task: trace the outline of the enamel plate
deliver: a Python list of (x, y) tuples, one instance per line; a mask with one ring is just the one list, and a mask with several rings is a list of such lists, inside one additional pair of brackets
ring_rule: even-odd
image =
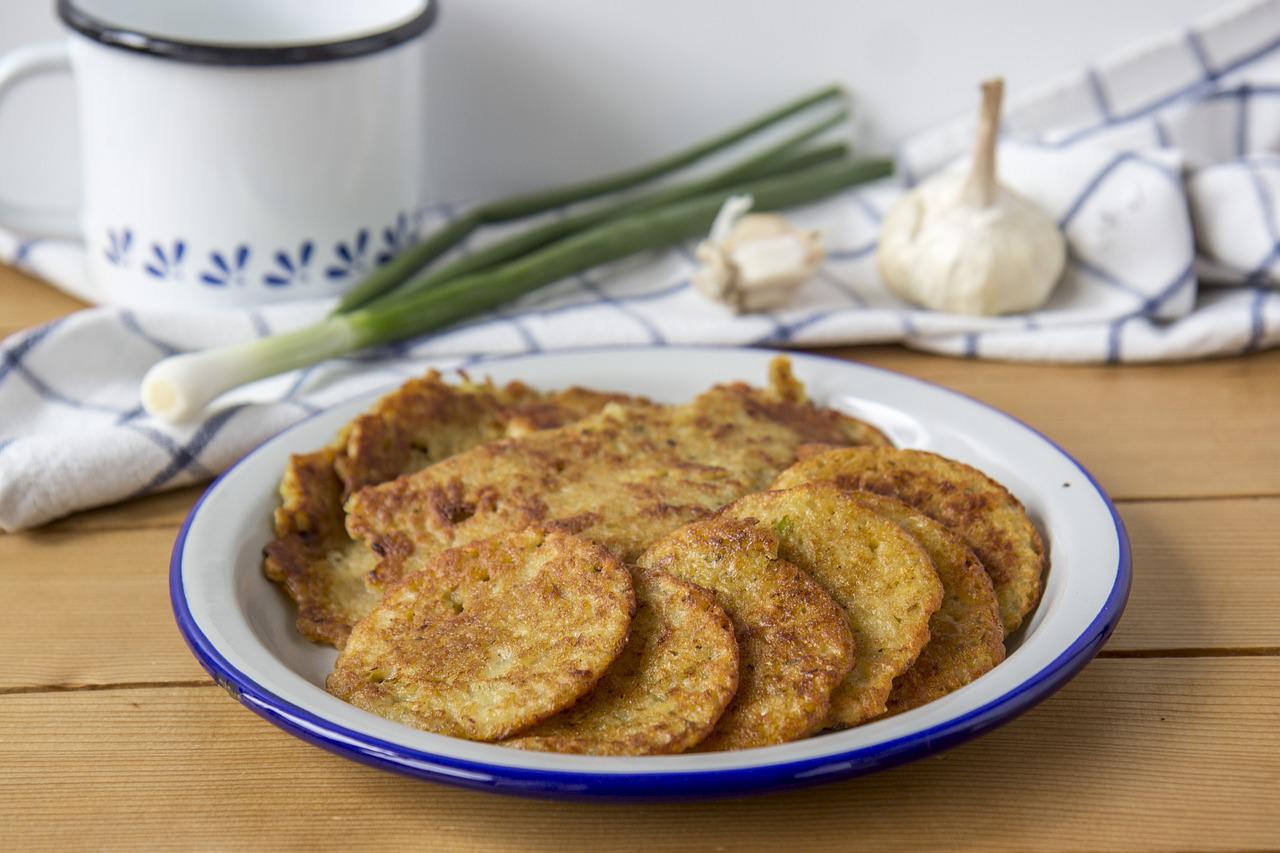
[[(852, 729), (779, 746), (721, 753), (629, 758), (578, 756), (520, 751), (417, 731), (349, 706), (322, 689), (337, 653), (308, 642), (295, 631), (293, 605), (261, 574), (261, 552), (272, 536), (270, 523), (278, 482), (290, 454), (319, 448), (375, 398), (364, 396), (309, 418), (264, 443), (214, 482), (187, 518), (175, 545), (171, 567), (171, 597), (178, 625), (198, 660), (233, 697), (271, 723), (324, 749), (370, 765), (440, 782), (506, 793), (586, 798), (692, 798), (796, 787), (863, 774), (939, 752), (1011, 720), (1061, 687), (1095, 655), (1120, 618), (1130, 587), (1130, 554), (1123, 526), (1106, 494), (1080, 464), (1029, 426), (971, 399), (916, 379), (859, 364), (792, 353), (795, 370), (815, 401), (872, 422), (900, 446), (929, 449), (971, 464), (1002, 482), (1023, 502), (1044, 536), (1050, 561), (1041, 606), (1009, 643), (1008, 659), (977, 681), (927, 706)], [(515, 378), (542, 389), (580, 384), (678, 403), (715, 384), (737, 380), (764, 385), (771, 351), (740, 349), (695, 349), (670, 347), (547, 354), (486, 362), (483, 370), (501, 383)]]

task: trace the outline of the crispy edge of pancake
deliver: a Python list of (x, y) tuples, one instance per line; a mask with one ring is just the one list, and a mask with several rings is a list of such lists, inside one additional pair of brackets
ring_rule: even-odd
[(590, 691), (625, 647), (635, 607), (631, 573), (615, 556), (589, 540), (555, 531), (529, 528), (440, 553), (427, 568), (397, 584), (371, 612), (355, 626), (325, 684), (330, 693), (362, 709), (409, 726), (450, 736), (487, 741), (504, 739), (567, 708)]
[(639, 755), (680, 753), (695, 745), (710, 732), (737, 691), (739, 660), (738, 647), (730, 619), (709, 591), (660, 570), (637, 568), (632, 572), (637, 608), (626, 647), (590, 693), (571, 708), (502, 744), (521, 749), (601, 755)]
[(353, 624), (377, 602), (380, 596), (367, 588), (364, 578), (376, 562), (376, 555), (347, 535), (341, 503), (341, 487), (332, 464), (337, 450), (333, 446), (316, 452), (292, 456), (280, 486), (281, 502), (273, 514), (277, 538), (264, 548), (263, 570), (268, 578), (282, 586), (297, 606), (296, 627), (300, 634), (315, 642), (342, 647)]
[(849, 492), (854, 499), (902, 527), (922, 545), (934, 563), (944, 590), (942, 605), (930, 620), (930, 640), (912, 666), (896, 680), (887, 703), (887, 714), (901, 713), (939, 698), (969, 683), (994, 668), (1005, 658), (1004, 635), (998, 602), (989, 576), (976, 556), (956, 534), (919, 511), (896, 499), (865, 492)]
[[(764, 395), (753, 395), (766, 414), (777, 422), (792, 427), (802, 438), (800, 445), (827, 444), (834, 446), (893, 446), (884, 433), (869, 423), (828, 406), (823, 406), (813, 402), (802, 382), (795, 377), (791, 360), (782, 354), (771, 359), (768, 368), (768, 385)], [(754, 389), (739, 383), (728, 387)]]
[(539, 397), (531, 398), (510, 406), (503, 413), (506, 437), (517, 437), (534, 432), (560, 427), (594, 414), (610, 403), (625, 405), (635, 403), (649, 403), (646, 398), (619, 393), (598, 391), (577, 386), (573, 386)]
[(813, 578), (779, 557), (777, 537), (755, 525), (719, 515), (681, 527), (650, 548), (639, 560), (641, 565), (666, 571), (712, 591), (732, 621), (740, 652), (739, 690), (710, 734), (697, 747), (699, 751), (739, 749), (783, 743), (810, 735), (826, 722), (832, 692), (854, 665), (854, 643), (845, 612)]
[(833, 691), (827, 722), (832, 727), (852, 727), (883, 714), (896, 679), (910, 668), (930, 640), (930, 621), (943, 601), (943, 587), (930, 557), (918, 542), (900, 526), (853, 499), (848, 492), (832, 485), (820, 483), (745, 496), (721, 510), (721, 515), (761, 526), (778, 538), (778, 555), (814, 577), (847, 613), (858, 653), (851, 671)]
[[(332, 444), (314, 453), (292, 455), (280, 485), (281, 502), (274, 514), (275, 540), (264, 549), (264, 574), (283, 587), (297, 607), (297, 630), (310, 640), (341, 648), (353, 626), (382, 596), (367, 586), (365, 579), (378, 563), (378, 555), (346, 532), (343, 501), (349, 487), (342, 479), (343, 471), (355, 482), (371, 481), (387, 473), (366, 468), (363, 458), (371, 465), (416, 464), (408, 442), (418, 433), (442, 426), (471, 434), (440, 446), (440, 452), (450, 452), (459, 444), (477, 444), (508, 432), (522, 434), (572, 421), (625, 396), (575, 387), (543, 395), (515, 382), (499, 388), (491, 382), (475, 383), (463, 375), (463, 383), (450, 386), (434, 369), (381, 397), (370, 410), (344, 426)], [(386, 450), (387, 443), (399, 441), (398, 449)], [(348, 455), (352, 450), (365, 455), (354, 460)]]
[(993, 581), (1006, 635), (1017, 629), (1028, 614), (1035, 609), (1042, 593), (1045, 550), (1041, 537), (1021, 503), (1004, 486), (974, 467), (927, 451), (877, 447), (853, 447), (834, 450), (802, 460), (778, 475), (772, 488), (785, 488), (808, 482), (829, 481), (849, 490), (861, 490), (898, 498), (957, 533), (976, 554)]
[(348, 425), (343, 449), (334, 462), (343, 484), (343, 498), (366, 486), (384, 482), (475, 446), (477, 433), (483, 441), (558, 426), (594, 412), (611, 400), (625, 400), (627, 396), (575, 388), (544, 394), (516, 381), (499, 387), (489, 379), (476, 383), (461, 371), (462, 381), (456, 384), (446, 383), (439, 372), (433, 369), (424, 376), (410, 380), (382, 398)]

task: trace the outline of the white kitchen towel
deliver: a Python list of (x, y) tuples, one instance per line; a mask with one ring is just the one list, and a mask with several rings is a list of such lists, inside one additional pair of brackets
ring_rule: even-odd
[[(1059, 362), (1138, 362), (1231, 355), (1280, 344), (1280, 224), (1274, 201), (1280, 190), (1280, 70), (1280, 0), (1265, 0), (1236, 9), (1192, 29), (1155, 40), (1023, 97), (1012, 97), (1000, 157), (1002, 180), (1033, 198), (1060, 221), (1070, 244), (1069, 269), (1046, 307), (1024, 316), (979, 319), (915, 310), (888, 293), (876, 276), (874, 255), (880, 219), (907, 183), (942, 168), (964, 165), (972, 135), (972, 119), (958, 121), (907, 141), (897, 153), (901, 175), (795, 212), (797, 222), (824, 230), (829, 261), (786, 311), (735, 318), (690, 289), (691, 244), (559, 282), (501, 310), (444, 332), (256, 383), (220, 399), (199, 422), (176, 428), (147, 417), (139, 406), (138, 383), (149, 366), (169, 354), (286, 330), (323, 315), (331, 300), (319, 299), (250, 311), (194, 312), (93, 308), (18, 334), (0, 343), (0, 529), (23, 529), (79, 509), (209, 479), (262, 439), (315, 409), (436, 367), (472, 366), (497, 356), (579, 348), (669, 344), (815, 346), (898, 341), (915, 348), (966, 357)], [(73, 292), (83, 292), (84, 248), (77, 244), (30, 240), (0, 233), (0, 258)], [(217, 286), (216, 259), (186, 258), (180, 286)], [(322, 250), (315, 251), (313, 287), (321, 287)], [(510, 229), (496, 227), (476, 236), (477, 245)], [(132, 246), (137, 263), (147, 262), (150, 247)]]

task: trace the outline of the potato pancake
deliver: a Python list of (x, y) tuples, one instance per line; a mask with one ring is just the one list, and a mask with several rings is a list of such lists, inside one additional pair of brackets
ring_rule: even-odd
[(883, 714), (896, 678), (908, 670), (928, 643), (930, 619), (942, 604), (943, 588), (932, 562), (920, 544), (897, 524), (863, 506), (842, 489), (828, 484), (813, 484), (782, 491), (763, 492), (744, 497), (725, 508), (720, 515), (759, 525), (777, 537), (779, 556), (814, 577), (847, 613), (857, 653), (852, 669), (833, 692), (827, 723), (834, 727), (851, 727)]
[(378, 602), (380, 595), (367, 587), (366, 577), (376, 564), (376, 555), (347, 534), (341, 500), (342, 486), (332, 464), (337, 451), (331, 447), (312, 453), (292, 456), (280, 487), (282, 502), (275, 512), (276, 539), (265, 547), (264, 571), (268, 578), (281, 585), (297, 605), (296, 627), (309, 640), (341, 647), (354, 624)]
[(346, 533), (342, 502), (352, 489), (390, 479), (494, 439), (570, 423), (612, 401), (625, 401), (631, 398), (576, 388), (550, 393), (537, 392), (518, 382), (496, 387), (492, 382), (448, 384), (434, 370), (379, 399), (372, 408), (344, 428), (332, 445), (317, 452), (293, 456), (280, 486), (282, 502), (275, 515), (276, 539), (265, 548), (264, 572), (283, 587), (298, 606), (297, 629), (310, 640), (341, 647), (351, 628), (379, 599), (379, 594), (367, 589), (364, 579), (378, 562), (374, 553)]
[(920, 543), (933, 562), (943, 586), (942, 605), (929, 621), (930, 640), (912, 666), (895, 681), (887, 703), (887, 714), (899, 713), (937, 699), (965, 685), (994, 668), (1005, 657), (1004, 636), (998, 603), (990, 579), (975, 554), (950, 530), (898, 500), (866, 492), (849, 492), (859, 503), (898, 524)]
[(1040, 600), (1045, 555), (1041, 538), (1020, 502), (996, 481), (971, 466), (925, 451), (878, 447), (839, 449), (801, 460), (776, 478), (772, 488), (786, 488), (810, 482), (833, 482), (843, 488), (886, 495), (905, 502), (955, 532), (979, 558), (991, 578), (997, 596), (1006, 635), (1017, 629)]
[(740, 668), (737, 694), (699, 750), (741, 749), (782, 743), (810, 735), (826, 721), (833, 691), (853, 666), (855, 649), (846, 614), (816, 580), (778, 556), (778, 540), (770, 532), (754, 524), (718, 516), (684, 526), (658, 542), (640, 558), (641, 565), (660, 569), (711, 590), (732, 621), (738, 641)]
[(376, 585), (387, 585), (417, 570), (442, 549), (531, 524), (555, 526), (600, 542), (625, 560), (632, 560), (666, 533), (763, 486), (795, 459), (799, 448), (809, 444), (885, 443), (886, 439), (872, 427), (837, 412), (809, 404), (785, 359), (776, 359), (771, 369), (771, 387), (762, 390), (739, 383), (714, 387), (686, 405), (666, 406), (638, 401), (608, 404), (601, 412), (564, 427), (484, 444), (409, 475), (358, 491), (346, 502), (347, 527), (352, 536), (367, 542), (381, 558), (371, 580)]
[(508, 737), (567, 708), (592, 689), (625, 646), (635, 606), (630, 573), (622, 563), (597, 544), (568, 534), (531, 528), (442, 553), (421, 572), (396, 585), (368, 615), (355, 625), (326, 684), (330, 692), (355, 706), (412, 727), (456, 737), (492, 741)]
[(709, 733), (733, 697), (738, 685), (739, 656), (732, 623), (710, 592), (659, 570), (637, 568), (632, 572), (637, 607), (627, 645), (590, 694), (574, 706), (503, 744), (522, 749), (602, 755), (634, 755), (679, 753), (696, 744)]
[(334, 462), (344, 486), (344, 497), (365, 486), (380, 483), (421, 468), (488, 441), (570, 423), (601, 409), (606, 402), (630, 400), (626, 395), (602, 393), (579, 388), (544, 394), (515, 381), (504, 386), (466, 381), (453, 386), (443, 381), (439, 373), (433, 370), (424, 377), (407, 382), (350, 423), (345, 432), (344, 452)]

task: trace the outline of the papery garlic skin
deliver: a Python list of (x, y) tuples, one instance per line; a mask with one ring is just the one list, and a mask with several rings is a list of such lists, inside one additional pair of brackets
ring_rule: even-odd
[(968, 176), (962, 173), (945, 173), (924, 181), (895, 204), (884, 219), (876, 258), (882, 279), (893, 292), (912, 303), (935, 310), (968, 315), (995, 315), (1030, 311), (1041, 307), (1062, 275), (1066, 259), (1066, 242), (1056, 223), (1029, 199), (998, 185), (989, 206), (971, 206), (960, 199)]
[(746, 214), (741, 197), (728, 200), (709, 237), (698, 246), (696, 253), (698, 265), (692, 277), (693, 287), (706, 297), (722, 303), (736, 313), (758, 312), (780, 307), (788, 301), (796, 290), (812, 277), (825, 258), (820, 232), (797, 229), (778, 214)]

